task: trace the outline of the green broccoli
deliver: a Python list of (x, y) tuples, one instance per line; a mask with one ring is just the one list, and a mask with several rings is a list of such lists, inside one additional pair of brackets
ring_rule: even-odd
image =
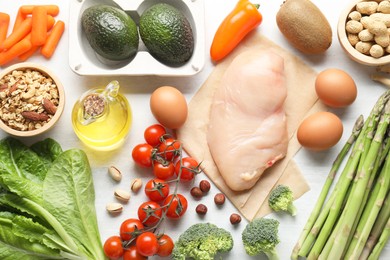
[(276, 260), (279, 259), (278, 255), (275, 249), (276, 245), (280, 242), (279, 240), (278, 233), (279, 221), (274, 219), (264, 218), (259, 218), (248, 223), (242, 233), (242, 240), (246, 253), (251, 256), (255, 256), (260, 254), (262, 252), (267, 255), (268, 259)]
[(172, 258), (176, 260), (183, 260), (187, 258), (192, 258), (196, 260), (212, 260), (218, 252), (226, 252), (230, 251), (233, 247), (233, 239), (231, 233), (222, 228), (220, 228), (213, 224), (209, 223), (199, 223), (193, 225), (186, 230), (179, 238), (176, 242), (172, 254)]
[(284, 185), (279, 185), (271, 191), (268, 202), (271, 209), (275, 211), (285, 211), (289, 212), (292, 216), (296, 216), (297, 210), (293, 203), (294, 199), (293, 197), (293, 193), (289, 187)]

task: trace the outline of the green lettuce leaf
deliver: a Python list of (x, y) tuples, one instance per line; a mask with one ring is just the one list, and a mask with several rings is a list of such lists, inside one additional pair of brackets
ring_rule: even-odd
[[(37, 223), (35, 223), (30, 219), (7, 212), (0, 212), (0, 259), (61, 259), (62, 257), (59, 251), (48, 247), (44, 244), (42, 236), (48, 231), (47, 229)], [(22, 223), (29, 223), (29, 228), (25, 230), (23, 234), (20, 233), (19, 225)], [(35, 228), (31, 228), (32, 225)]]
[[(55, 259), (59, 257), (63, 259), (106, 259), (102, 249), (95, 208), (95, 197), (92, 174), (87, 156), (82, 150), (74, 149), (63, 152), (61, 146), (55, 141), (50, 138), (34, 144), (29, 148), (19, 141), (10, 137), (0, 140), (0, 221), (5, 222), (0, 229), (0, 259)], [(13, 226), (9, 226), (9, 219), (5, 216), (12, 217)]]
[(54, 140), (50, 138), (48, 138), (44, 140), (36, 143), (31, 146), (31, 150), (35, 152), (45, 163), (47, 167), (49, 169), (52, 163), (63, 151), (59, 143)]
[(44, 206), (50, 213), (54, 215), (78, 245), (79, 249), (83, 251), (93, 259), (104, 259), (104, 255), (102, 255), (102, 248), (96, 215), (95, 202), (95, 195), (91, 169), (86, 155), (82, 150), (76, 149), (71, 149), (62, 153), (52, 165), (47, 174), (44, 184)]
[(7, 138), (0, 141), (0, 184), (6, 189), (23, 197), (27, 197), (39, 203), (42, 203), (43, 183), (48, 169), (45, 164), (37, 154), (29, 149), (29, 148), (16, 139), (11, 138)]

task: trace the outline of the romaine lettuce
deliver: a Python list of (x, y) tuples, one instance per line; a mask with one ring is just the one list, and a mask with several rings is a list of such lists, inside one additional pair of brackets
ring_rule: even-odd
[(86, 154), (80, 149), (71, 149), (64, 152), (56, 141), (49, 139), (34, 144), (30, 147), (11, 137), (0, 140), (0, 259), (105, 259), (101, 243), (97, 222), (95, 206), (95, 195), (91, 170)]

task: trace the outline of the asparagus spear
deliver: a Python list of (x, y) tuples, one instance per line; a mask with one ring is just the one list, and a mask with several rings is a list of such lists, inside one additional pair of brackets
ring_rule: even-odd
[(390, 236), (390, 218), (387, 222), (385, 227), (380, 237), (378, 242), (374, 248), (372, 252), (368, 258), (368, 260), (375, 260), (379, 259), (380, 254), (382, 251)]
[[(384, 107), (387, 103), (389, 99), (390, 95), (390, 91), (386, 91), (378, 100), (372, 110), (365, 124), (365, 131), (361, 132), (365, 139), (362, 146), (363, 152), (359, 163), (358, 172), (362, 172), (363, 166), (369, 150), (373, 138), (378, 124), (379, 119), (384, 112)], [(330, 253), (334, 248), (334, 242), (337, 235), (342, 232), (341, 228), (341, 224), (344, 220), (348, 211), (343, 210), (342, 214), (337, 220), (337, 224), (333, 229), (330, 237), (326, 241), (326, 243), (321, 252), (319, 259), (328, 259)], [(350, 195), (355, 193), (356, 187), (358, 182), (355, 180), (349, 192), (348, 196), (346, 196), (347, 200), (345, 208), (349, 208), (351, 203), (356, 205), (358, 207), (358, 211), (354, 214), (358, 215), (360, 210), (360, 206), (355, 204), (358, 203), (350, 199)], [(350, 229), (353, 229), (355, 224), (353, 219), (347, 224), (351, 225)], [(362, 204), (363, 198), (358, 202)], [(346, 240), (347, 242), (349, 239), (349, 234)], [(344, 248), (341, 253), (342, 254), (344, 252)]]
[(390, 216), (390, 193), (389, 191), (384, 202), (384, 204), (372, 229), (369, 237), (366, 243), (362, 253), (359, 259), (367, 259), (373, 249), (379, 238)]
[[(315, 240), (318, 234), (324, 236), (324, 231), (323, 226), (325, 221), (325, 226), (329, 226), (329, 216), (330, 212), (334, 211), (334, 205), (337, 200), (344, 199), (340, 196), (340, 192), (345, 194), (348, 188), (349, 184), (353, 178), (355, 173), (356, 168), (358, 164), (360, 156), (362, 152), (361, 145), (363, 141), (363, 135), (359, 135), (360, 131), (365, 131), (366, 125), (362, 130), (363, 122), (362, 117), (359, 117), (357, 122), (354, 124), (358, 126), (358, 128), (354, 129), (350, 138), (354, 139), (358, 136), (355, 144), (354, 145), (349, 158), (345, 167), (341, 174), (339, 181), (337, 183), (335, 188), (330, 197), (321, 211), (314, 224), (310, 232), (305, 240), (299, 253), (300, 256), (307, 256), (309, 253), (309, 258), (317, 258), (321, 250), (317, 254), (316, 251), (318, 250), (310, 250), (315, 241), (314, 247), (318, 249), (319, 246), (316, 241)], [(328, 229), (329, 233), (331, 230), (331, 226)]]
[(352, 131), (351, 135), (336, 158), (328, 175), (324, 185), (321, 191), (315, 207), (314, 208), (304, 228), (296, 245), (293, 250), (291, 257), (293, 259), (298, 259), (298, 253), (300, 250), (315, 221), (320, 213), (323, 205), (328, 194), (332, 184), (334, 180), (338, 170), (340, 167), (345, 157), (348, 153), (353, 144), (358, 136), (363, 126), (363, 121), (364, 121), (361, 115), (356, 121)]
[(345, 257), (348, 259), (354, 259), (358, 258), (361, 254), (368, 237), (377, 217), (382, 206), (388, 190), (390, 182), (390, 157), (386, 161), (385, 165), (382, 169), (375, 186), (371, 193), (368, 201), (358, 225), (355, 235), (352, 240), (350, 244)]
[(360, 205), (364, 198), (364, 192), (368, 184), (371, 174), (372, 174), (373, 164), (379, 151), (388, 127), (390, 119), (390, 105), (386, 105), (384, 115), (380, 120), (373, 140), (368, 151), (365, 159), (363, 163), (362, 170), (357, 173), (356, 184), (356, 188), (350, 195), (348, 199), (351, 203), (347, 204), (344, 210), (346, 212), (345, 216), (341, 221), (339, 232), (336, 235), (333, 248), (329, 255), (329, 259), (340, 259), (347, 245), (349, 234), (359, 210), (361, 205)]

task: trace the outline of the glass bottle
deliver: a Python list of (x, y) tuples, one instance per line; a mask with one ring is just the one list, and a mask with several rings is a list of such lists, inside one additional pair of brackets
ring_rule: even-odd
[(75, 133), (82, 142), (89, 147), (96, 150), (106, 151), (116, 149), (122, 145), (130, 129), (132, 120), (132, 115), (131, 108), (125, 96), (122, 95), (119, 91), (120, 86), (118, 81), (112, 81), (103, 89), (93, 89), (83, 94), (75, 104), (72, 111), (72, 123)]

